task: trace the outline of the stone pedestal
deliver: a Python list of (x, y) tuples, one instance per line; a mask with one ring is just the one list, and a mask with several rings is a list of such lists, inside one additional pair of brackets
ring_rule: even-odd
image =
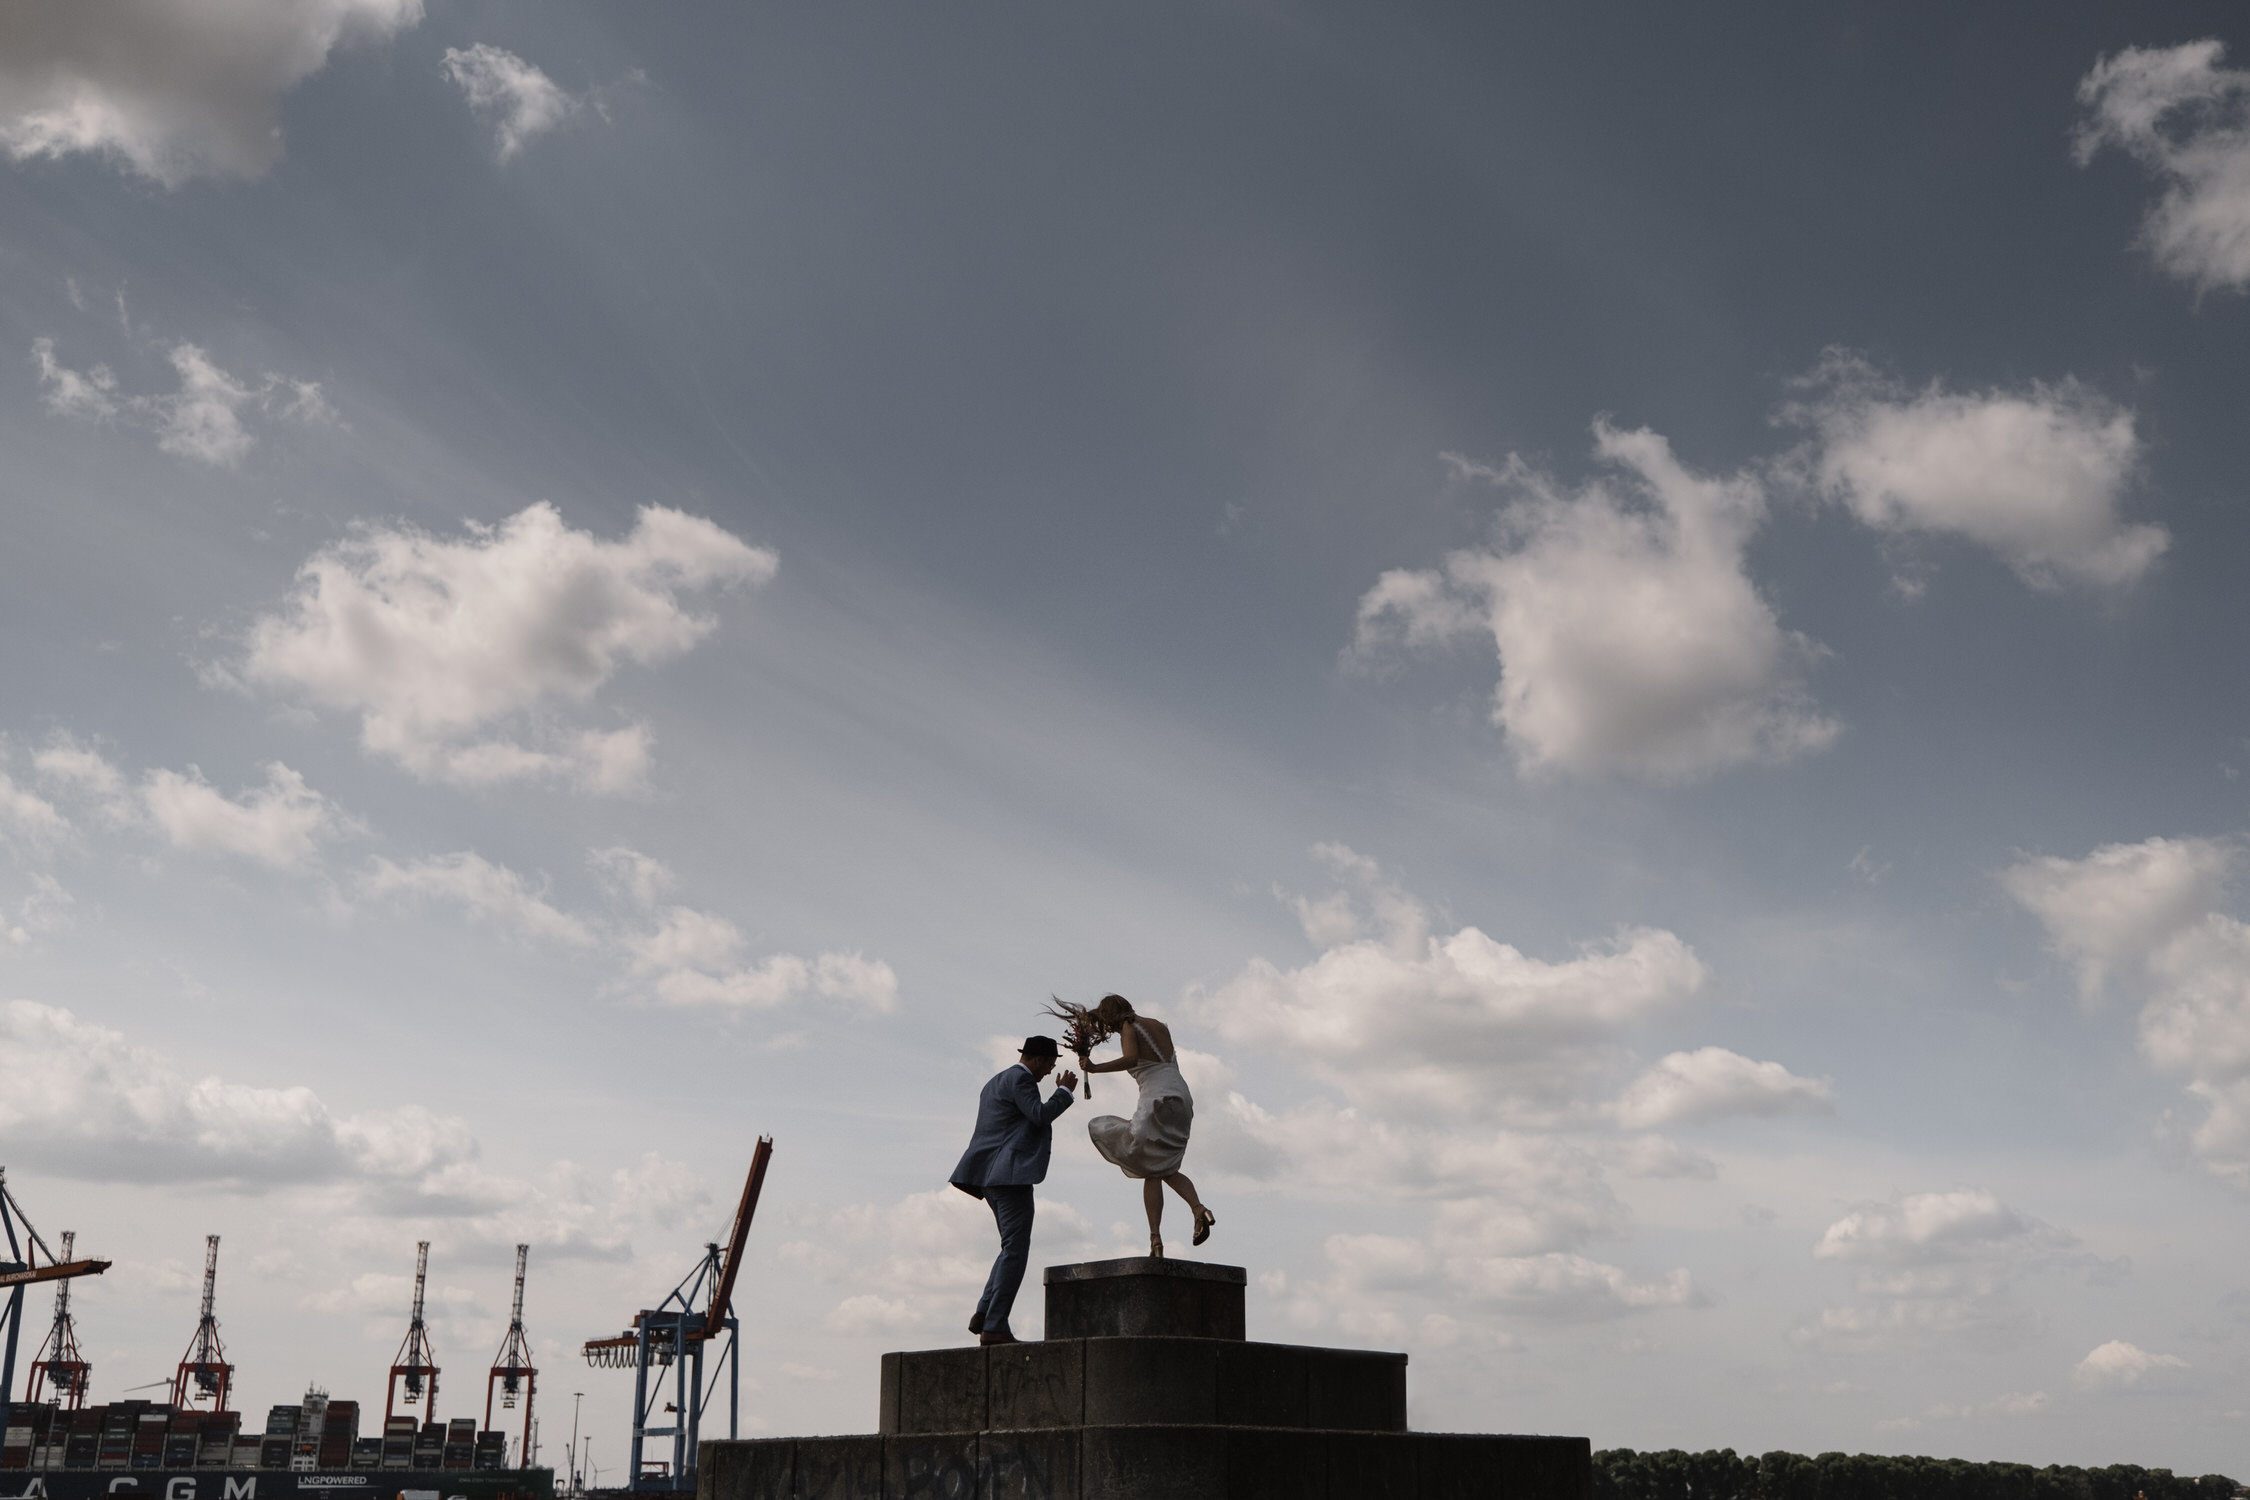
[(878, 1433), (865, 1436), (704, 1442), (699, 1465), (699, 1500), (1591, 1500), (1590, 1446), (1584, 1438), (1413, 1433), (1406, 1429), (1406, 1354), (1255, 1343), (1245, 1339), (1243, 1269), (1200, 1262), (1137, 1258), (1046, 1268), (1046, 1339), (1037, 1342), (883, 1355)]

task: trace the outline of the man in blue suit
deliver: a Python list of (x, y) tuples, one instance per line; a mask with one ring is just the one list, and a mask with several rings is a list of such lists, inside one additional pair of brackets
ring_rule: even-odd
[(1033, 1036), (1026, 1039), (1017, 1062), (990, 1079), (982, 1090), (973, 1139), (950, 1178), (950, 1184), (990, 1205), (1000, 1234), (1001, 1248), (968, 1328), (986, 1345), (1018, 1342), (1009, 1327), (1009, 1315), (1027, 1266), (1034, 1214), (1033, 1185), (1043, 1180), (1049, 1163), (1052, 1121), (1074, 1104), (1075, 1073), (1066, 1070), (1059, 1076), (1054, 1093), (1042, 1102), (1037, 1085), (1058, 1063), (1058, 1045), (1051, 1037)]

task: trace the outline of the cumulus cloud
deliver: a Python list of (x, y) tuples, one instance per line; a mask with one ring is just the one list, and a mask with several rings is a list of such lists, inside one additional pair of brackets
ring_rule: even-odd
[(144, 0), (127, 6), (93, 6), (74, 0), (18, 0), (0, 9), (0, 147), (16, 160), (97, 153), (169, 188), (198, 175), (257, 177), (279, 158), (282, 147), (277, 108), (282, 97), (322, 67), (340, 42), (387, 37), (421, 20), (422, 0)]
[(896, 974), (887, 963), (855, 953), (828, 952), (810, 960), (787, 954), (774, 955), (752, 965), (740, 959), (747, 942), (739, 928), (727, 918), (677, 905), (667, 911), (656, 927), (631, 935), (624, 940), (636, 970), (648, 979), (661, 1002), (679, 1006), (766, 1010), (807, 995), (860, 1004), (881, 1012), (895, 1011), (900, 996)]
[[(994, 1252), (992, 1217), (985, 1205), (948, 1186), (909, 1195), (891, 1204), (860, 1203), (835, 1209), (803, 1208), (788, 1213), (787, 1238), (774, 1252), (777, 1259), (840, 1295), (822, 1318), (827, 1328), (845, 1335), (931, 1333), (955, 1328), (987, 1279)], [(1038, 1207), (1041, 1254), (1067, 1258), (1095, 1247), (1090, 1225), (1068, 1202), (1042, 1195)]]
[[(476, 785), (529, 776), (561, 776), (589, 790), (615, 793), (640, 784), (648, 760), (649, 733), (639, 725), (612, 731), (553, 727), (554, 707), (587, 703), (624, 663), (653, 664), (685, 653), (715, 628), (716, 620), (689, 607), (689, 597), (714, 589), (764, 583), (778, 566), (773, 552), (751, 547), (710, 521), (663, 507), (645, 506), (623, 541), (606, 541), (567, 526), (553, 506), (541, 502), (494, 526), (470, 525), (467, 537), (446, 540), (408, 527), (371, 526), (308, 559), (284, 608), (252, 625), (240, 671), (251, 682), (293, 692), (360, 717), (362, 745), (426, 778)], [(495, 731), (521, 724), (531, 740)]]
[(399, 864), (378, 857), (361, 881), (361, 889), (373, 896), (406, 896), (440, 900), (460, 906), (475, 918), (527, 936), (584, 947), (596, 941), (584, 922), (550, 905), (543, 892), (513, 870), (489, 862), (473, 852), (464, 851)]
[[(1508, 1319), (1596, 1320), (1703, 1305), (1686, 1268), (1649, 1271), (1592, 1252), (1599, 1242), (1629, 1237), (1631, 1217), (1610, 1176), (1711, 1179), (1716, 1164), (1658, 1135), (1620, 1135), (1615, 1097), (1630, 1058), (1621, 1042), (1632, 1027), (1680, 1007), (1704, 987), (1703, 965), (1674, 934), (1636, 928), (1560, 962), (1534, 959), (1470, 926), (1437, 935), (1429, 908), (1374, 861), (1338, 844), (1315, 850), (1337, 885), (1318, 896), (1278, 892), (1321, 952), (1297, 969), (1255, 959), (1232, 981), (1186, 995), (1186, 1016), (1210, 1032), (1300, 1072), (1334, 1093), (1270, 1109), (1246, 1097), (1222, 1060), (1184, 1047), (1180, 1063), (1197, 1097), (1197, 1149), (1205, 1170), (1246, 1178), (1304, 1199), (1385, 1197), (1400, 1204), (1392, 1219), (1412, 1228), (1331, 1238), (1320, 1273), (1273, 1284), (1292, 1320), (1368, 1339), (1503, 1340)], [(1819, 1107), (1826, 1085), (1714, 1049), (1670, 1057), (1640, 1089), (1639, 1116), (1679, 1118)]]
[(1802, 385), (1807, 398), (1784, 409), (1784, 420), (1813, 429), (1816, 439), (1806, 460), (1814, 487), (1873, 529), (1892, 534), (1923, 533), (1956, 535), (1992, 550), (2027, 583), (2044, 589), (2070, 582), (2112, 587), (2140, 579), (2167, 548), (2170, 536), (2160, 525), (2127, 523), (2120, 512), (2142, 448), (2132, 413), (2071, 381), (2021, 390), (1951, 391), (1938, 381), (1918, 390), (1882, 377), (1860, 356), (1835, 350)]
[(2178, 1356), (2151, 1353), (2123, 1340), (2112, 1340), (2092, 1350), (2074, 1367), (2073, 1379), (2084, 1390), (2113, 1390), (2137, 1386), (2170, 1372), (2189, 1369), (2188, 1362)]
[(334, 423), (338, 416), (319, 384), (269, 372), (256, 381), (242, 379), (219, 367), (199, 345), (183, 342), (173, 344), (164, 356), (174, 372), (177, 388), (166, 394), (128, 396), (122, 393), (116, 375), (104, 364), (79, 373), (60, 362), (52, 338), (34, 339), (32, 354), (40, 375), (43, 403), (54, 414), (94, 421), (122, 419), (154, 432), (161, 450), (215, 467), (237, 467), (258, 441), (245, 420), (246, 414), (308, 424)]
[(16, 1082), (0, 1101), (0, 1129), (20, 1165), (57, 1175), (118, 1182), (213, 1181), (258, 1186), (381, 1178), (415, 1183), (475, 1157), (475, 1143), (461, 1123), (411, 1109), (337, 1118), (310, 1088), (261, 1088), (212, 1077), (191, 1080), (154, 1051), (131, 1045), (122, 1033), (78, 1020), (69, 1010), (18, 1000), (0, 1004), (0, 1056)]
[(2168, 48), (2132, 48), (2099, 60), (2079, 85), (2078, 98), (2085, 111), (2074, 144), (2081, 166), (2109, 145), (2123, 150), (2164, 183), (2164, 191), (2143, 225), (2140, 242), (2163, 271), (2204, 291), (2250, 286), (2250, 71), (2224, 68), (2225, 44), (2211, 38)]
[(589, 852), (589, 863), (596, 875), (613, 895), (643, 909), (652, 909), (675, 882), (672, 872), (658, 860), (628, 847), (616, 846)]
[[(349, 1258), (376, 1246), (395, 1254), (402, 1220), (416, 1221), (443, 1254), (480, 1253), (495, 1265), (517, 1243), (529, 1243), (549, 1258), (617, 1261), (630, 1258), (635, 1227), (675, 1228), (689, 1216), (710, 1214), (710, 1194), (691, 1170), (650, 1153), (630, 1168), (599, 1174), (562, 1161), (522, 1178), (496, 1174), (480, 1165), (480, 1145), (463, 1121), (412, 1104), (348, 1115), (336, 1113), (310, 1088), (261, 1086), (183, 1073), (164, 1056), (59, 1008), (17, 1000), (0, 1005), (0, 1062), (18, 1081), (0, 1101), (0, 1135), (9, 1140), (11, 1166), (83, 1181), (161, 1184), (208, 1183), (240, 1191), (291, 1195), (280, 1222), (321, 1225), (328, 1255)], [(404, 1307), (404, 1282), (362, 1277), (314, 1297), (315, 1306), (347, 1307), (370, 1289), (397, 1290), (382, 1309), (387, 1317)]]
[(33, 361), (39, 373), (43, 404), (56, 415), (99, 421), (115, 416), (119, 409), (118, 381), (107, 365), (96, 364), (84, 373), (69, 368), (58, 361), (53, 338), (38, 337), (32, 343)]
[[(1551, 1322), (1595, 1322), (1668, 1308), (1706, 1306), (1708, 1301), (1685, 1268), (1645, 1278), (1613, 1264), (1562, 1251), (1519, 1256), (1459, 1253), (1440, 1237), (1435, 1243), (1387, 1234), (1336, 1234), (1325, 1241), (1326, 1276), (1296, 1285), (1283, 1300), (1288, 1315), (1302, 1327), (1333, 1323), (1357, 1337), (1398, 1340), (1409, 1337), (1409, 1322), (1392, 1309), (1406, 1298), (1472, 1315), (1475, 1322), (1512, 1318)], [(1434, 1333), (1424, 1318), (1421, 1332)]]
[(441, 66), (445, 76), (459, 88), (472, 111), (493, 129), (496, 154), (503, 163), (516, 156), (531, 139), (555, 127), (582, 106), (536, 66), (503, 48), (481, 43), (467, 48), (447, 48)]
[(2107, 845), (2078, 860), (2043, 857), (2023, 860), (2002, 875), (2003, 886), (2042, 921), (2055, 948), (2075, 963), (2082, 992), (2091, 996), (2114, 984), (2129, 984), (2142, 1000), (2137, 1029), (2141, 1054), (2155, 1068), (2180, 1079), (2202, 1108), (2202, 1120), (2188, 1132), (2188, 1147), (2207, 1169), (2239, 1190), (2250, 1192), (2250, 926), (2216, 908), (2233, 862), (2233, 846), (2215, 840), (2154, 838), (2135, 845)]
[(1797, 1335), (1803, 1341), (1862, 1348), (1935, 1341), (2005, 1347), (2034, 1335), (2042, 1324), (2037, 1313), (2018, 1302), (2013, 1291), (2028, 1274), (2072, 1266), (2100, 1272), (2105, 1267), (2081, 1249), (2076, 1237), (2009, 1206), (1986, 1189), (1964, 1189), (1908, 1195), (1888, 1202), (1861, 1205), (1831, 1224), (1813, 1248), (1814, 1258), (1858, 1267), (1856, 1304), (1829, 1307)]
[(72, 830), (69, 821), (49, 802), (28, 788), (18, 785), (4, 768), (0, 768), (0, 844), (19, 851), (44, 852), (67, 839)]
[(1683, 781), (1749, 762), (1787, 759), (1829, 745), (1839, 726), (1809, 706), (1804, 680), (1822, 651), (1807, 636), (1784, 629), (1747, 574), (1743, 549), (1766, 515), (1762, 484), (1749, 474), (1714, 479), (1689, 472), (1659, 434), (1595, 424), (1596, 455), (1615, 472), (1572, 493), (1512, 455), (1502, 468), (1460, 464), (1462, 471), (1494, 483), (1511, 497), (1498, 520), (1496, 546), (1456, 551), (1438, 571), (1388, 573), (1361, 599), (1353, 656), (1363, 661), (1395, 643), (1414, 647), (1487, 630), (1498, 648), (1501, 678), (1492, 712), (1522, 769)]
[(28, 948), (41, 935), (66, 928), (70, 925), (69, 911), (76, 901), (55, 877), (43, 872), (35, 872), (31, 877), (29, 891), (18, 904), (14, 921), (0, 920), (0, 935), (11, 948)]
[(1827, 1081), (1796, 1076), (1780, 1063), (1755, 1061), (1720, 1047), (1704, 1047), (1694, 1051), (1669, 1054), (1637, 1078), (1616, 1103), (1617, 1118), (1629, 1129), (1646, 1129), (1674, 1122), (1711, 1120), (1732, 1116), (1772, 1117), (1785, 1114), (1826, 1112), (1832, 1107), (1833, 1091)]
[(2023, 859), (2002, 874), (2003, 888), (2043, 923), (2055, 948), (2076, 966), (2085, 998), (2097, 998), (2114, 972), (2129, 971), (2178, 933), (2216, 908), (2233, 865), (2235, 849), (2225, 841), (2196, 838), (2152, 838), (2136, 844), (2103, 846), (2084, 858), (2035, 857)]
[[(1221, 1036), (1287, 1057), (1352, 1101), (1413, 1116), (1547, 1118), (1570, 1107), (1587, 1080), (1613, 1062), (1616, 1027), (1681, 1002), (1702, 988), (1706, 971), (1690, 948), (1669, 931), (1629, 928), (1565, 961), (1535, 959), (1471, 926), (1436, 937), (1421, 906), (1369, 872), (1357, 855), (1332, 847), (1325, 851), (1339, 874), (1380, 911), (1384, 931), (1335, 943), (1308, 965), (1287, 970), (1261, 958), (1215, 990), (1190, 994), (1189, 1008)], [(1308, 929), (1339, 935), (1337, 907), (1315, 907)]]
[(136, 785), (101, 751), (59, 734), (32, 758), (40, 778), (61, 797), (90, 807), (98, 821), (114, 828), (159, 833), (172, 847), (191, 852), (239, 857), (280, 869), (303, 869), (315, 863), (323, 846), (339, 838), (364, 831), (360, 822), (307, 784), (302, 774), (277, 761), (265, 766), (265, 783), (231, 798), (209, 784), (193, 764), (183, 771), (160, 768), (147, 772)]
[(2055, 1242), (2056, 1232), (2018, 1212), (1984, 1189), (1965, 1189), (1947, 1192), (1915, 1194), (1893, 1202), (1863, 1206), (1831, 1224), (1813, 1249), (1815, 1258), (1894, 1265), (1917, 1265), (1956, 1261), (1996, 1248)]
[(149, 773), (139, 792), (149, 822), (178, 849), (242, 857), (277, 868), (300, 868), (313, 862), (321, 845), (356, 826), (331, 801), (308, 786), (302, 775), (278, 761), (268, 764), (266, 784), (232, 800), (208, 784), (193, 765), (184, 773), (161, 769)]

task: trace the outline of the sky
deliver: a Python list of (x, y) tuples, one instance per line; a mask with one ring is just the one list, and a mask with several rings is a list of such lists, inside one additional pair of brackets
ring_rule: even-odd
[[(1254, 1338), (1407, 1350), (1415, 1427), (1583, 1434), (1600, 1447), (1893, 1452), (2250, 1474), (2250, 943), (2242, 647), (2250, 635), (2250, 25), (2237, 5), (1484, 6), (1160, 0), (1128, 7), (445, 0), (23, 0), (0, 16), (0, 1166), (40, 1232), (115, 1263), (73, 1295), (97, 1401), (157, 1393), (194, 1331), (204, 1235), (221, 1235), (217, 1309), (246, 1412), (324, 1387), (377, 1403), (425, 1239), (443, 1415), (478, 1414), (522, 1242), (545, 1461), (577, 1420), (605, 1477), (622, 1474), (630, 1381), (575, 1356), (661, 1298), (725, 1232), (757, 1136), (777, 1143), (740, 1282), (746, 1435), (867, 1431), (882, 1350), (957, 1344), (996, 1242), (985, 1210), (946, 1186), (982, 1085), (1056, 997), (1123, 995), (1173, 1027), (1198, 1104), (1187, 1168), (1219, 1220), (1200, 1256), (1246, 1267)], [(1139, 1190), (1094, 1155), (1083, 1124), (1131, 1099), (1108, 1077), (1058, 1123), (1033, 1265), (1139, 1252)]]

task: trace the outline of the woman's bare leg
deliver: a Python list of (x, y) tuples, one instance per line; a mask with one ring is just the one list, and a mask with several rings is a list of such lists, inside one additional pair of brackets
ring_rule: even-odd
[[(1162, 1179), (1163, 1183), (1168, 1184), (1178, 1193), (1193, 1211), (1200, 1210), (1202, 1205), (1192, 1181), (1182, 1173), (1174, 1172)], [(1155, 1211), (1152, 1210), (1151, 1224), (1155, 1223)], [(1156, 1179), (1150, 1179), (1151, 1187), (1155, 1185)]]
[(1163, 1209), (1163, 1179), (1145, 1178), (1143, 1191), (1144, 1205), (1152, 1238), (1159, 1236)]

